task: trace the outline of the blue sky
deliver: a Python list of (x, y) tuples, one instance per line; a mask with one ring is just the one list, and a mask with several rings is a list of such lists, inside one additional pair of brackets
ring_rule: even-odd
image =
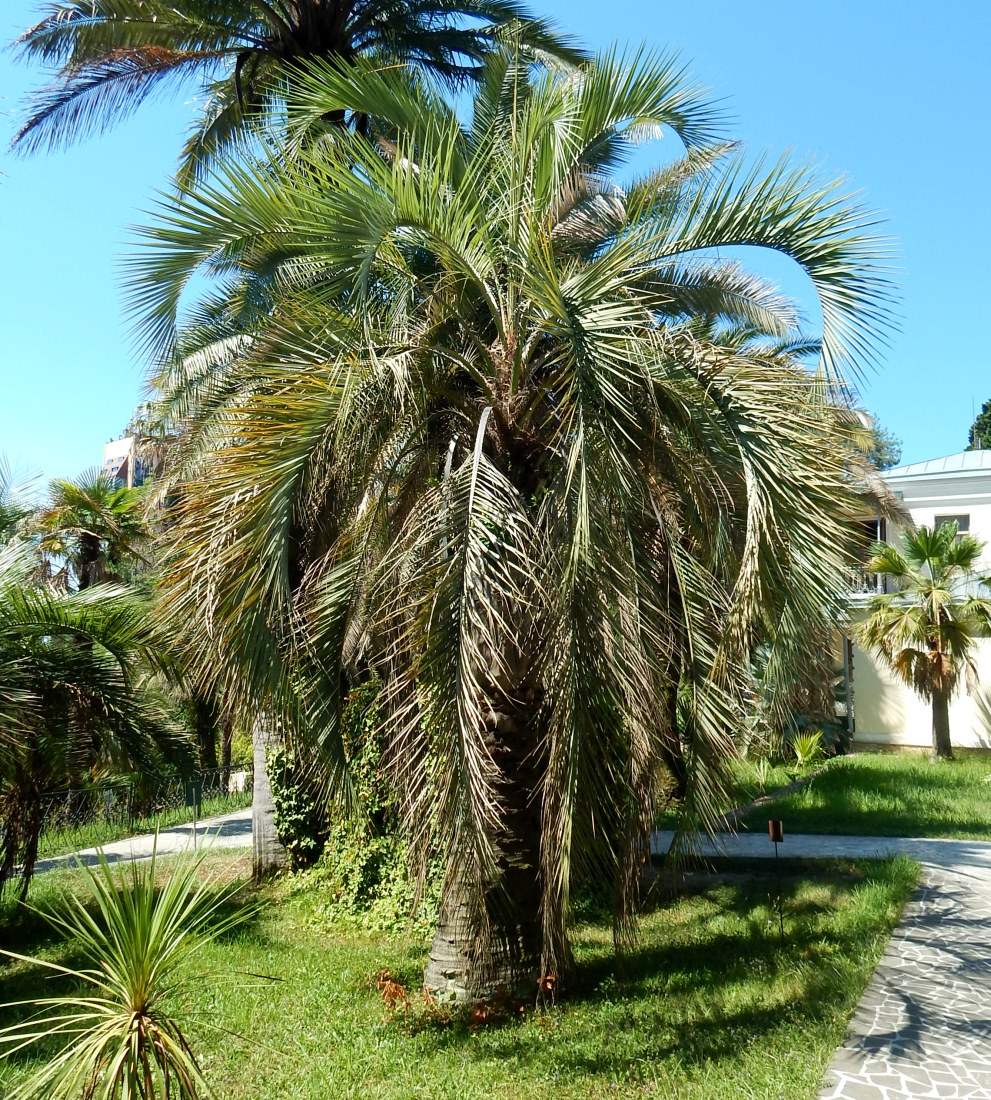
[[(913, 0), (759, 0), (703, 0), (675, 3), (629, 0), (531, 0), (532, 5), (593, 46), (643, 42), (680, 51), (697, 77), (725, 102), (731, 133), (756, 153), (815, 155), (831, 173), (844, 173), (885, 216), (898, 244), (901, 325), (862, 391), (862, 399), (904, 443), (904, 460), (917, 460), (963, 449), (973, 406), (991, 397), (989, 357), (982, 338), (991, 283), (987, 112), (991, 83), (985, 50), (991, 38), (991, 5), (977, 0), (946, 0), (939, 5)], [(75, 474), (102, 461), (102, 444), (121, 430), (143, 391), (144, 366), (131, 352), (122, 305), (122, 262), (129, 249), (129, 226), (140, 221), (166, 180), (194, 106), (192, 88), (145, 106), (127, 124), (69, 151), (24, 158), (0, 154), (0, 450), (18, 469), (50, 476)], [(0, 148), (6, 149), (26, 90), (40, 79), (8, 51), (0, 55)], [(3, 0), (0, 37), (8, 42), (37, 18), (35, 0)], [(779, 262), (760, 265), (793, 293), (808, 293), (804, 281)]]

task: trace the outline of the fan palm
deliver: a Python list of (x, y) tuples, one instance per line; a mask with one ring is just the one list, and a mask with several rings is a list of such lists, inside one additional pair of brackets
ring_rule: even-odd
[(963, 674), (975, 674), (974, 653), (977, 639), (991, 635), (991, 599), (987, 593), (991, 579), (976, 572), (985, 544), (970, 534), (959, 534), (955, 521), (902, 533), (902, 550), (889, 543), (878, 543), (867, 569), (892, 579), (898, 590), (871, 598), (867, 617), (855, 627), (855, 637), (932, 706), (933, 757), (952, 758), (949, 722), (949, 703)]
[(311, 58), (374, 56), (380, 64), (410, 63), (458, 85), (470, 78), (507, 23), (518, 21), (516, 35), (538, 55), (574, 61), (577, 53), (540, 21), (533, 20), (516, 0), (181, 0), (61, 0), (49, 4), (46, 17), (16, 40), (22, 54), (57, 69), (53, 83), (35, 93), (30, 114), (13, 143), (29, 149), (66, 143), (127, 115), (154, 91), (174, 81), (199, 80), (206, 94), (206, 102), (181, 153), (180, 183), (187, 185), (221, 152), (236, 145), (265, 121), (298, 67)]
[[(336, 717), (346, 670), (374, 665), (385, 683), (387, 758), (414, 846), (442, 853), (449, 871), (427, 984), (456, 991), (506, 975), (566, 970), (570, 957), (565, 929), (571, 886), (585, 876), (615, 881), (618, 943), (629, 930), (666, 752), (687, 752), (686, 823), (712, 820), (746, 685), (741, 671), (755, 639), (782, 623), (822, 617), (844, 590), (845, 511), (854, 505), (833, 411), (821, 393), (862, 363), (887, 310), (871, 216), (808, 166), (746, 164), (736, 148), (715, 143), (713, 110), (671, 57), (605, 55), (570, 77), (536, 76), (510, 52), (489, 59), (468, 124), (430, 87), (371, 67), (319, 65), (294, 88), (291, 114), (302, 127), (350, 104), (394, 125), (392, 142), (349, 132), (330, 148), (301, 143), (302, 158), (229, 166), (224, 177), (163, 209), (133, 270), (133, 301), (145, 339), (172, 365), (159, 379), (169, 416), (189, 418), (162, 594), (166, 613), (208, 638), (220, 660), (204, 672), (239, 688), (247, 707), (275, 706), (317, 745), (344, 796), (348, 777)], [(742, 243), (778, 249), (802, 264), (817, 290), (825, 324), (821, 342), (801, 336), (793, 303), (720, 251)], [(681, 135), (687, 155), (622, 189), (609, 178), (628, 148), (664, 127)], [(223, 272), (223, 283), (176, 329), (179, 298), (200, 266)], [(807, 351), (822, 351), (817, 374), (802, 364)]]
[(144, 556), (152, 534), (145, 519), (142, 498), (138, 490), (123, 487), (102, 471), (86, 473), (76, 480), (56, 479), (51, 483), (48, 501), (35, 518), (35, 526), (41, 537), (40, 549), (61, 583), (67, 586), (71, 575), (80, 591), (97, 584), (124, 580), (133, 565), (147, 561)]
[(87, 770), (108, 766), (121, 770), (148, 768), (163, 757), (179, 764), (188, 762), (185, 744), (166, 718), (166, 709), (147, 677), (147, 668), (158, 655), (158, 640), (151, 632), (145, 610), (126, 590), (107, 585), (69, 596), (35, 584), (36, 560), (24, 547), (15, 543), (0, 551), (0, 743), (0, 805), (3, 827), (0, 837), (0, 889), (9, 880), (19, 863), (24, 892), (32, 873), (42, 829), (43, 793), (79, 780)]

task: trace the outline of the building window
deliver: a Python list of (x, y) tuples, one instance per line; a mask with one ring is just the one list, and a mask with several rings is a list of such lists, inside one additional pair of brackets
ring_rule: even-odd
[(948, 515), (936, 515), (934, 518), (934, 526), (938, 526), (944, 523), (956, 522), (958, 528), (957, 533), (958, 538), (965, 534), (969, 533), (970, 519), (969, 514), (952, 514)]

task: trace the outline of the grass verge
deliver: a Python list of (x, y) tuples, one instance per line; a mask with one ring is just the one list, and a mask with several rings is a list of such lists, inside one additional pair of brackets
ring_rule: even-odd
[[(496, 1026), (473, 1027), (467, 1014), (438, 1019), (415, 996), (427, 945), (400, 934), (364, 934), (328, 921), (321, 891), (301, 891), (284, 882), (264, 886), (257, 918), (235, 934), (205, 950), (197, 966), (204, 977), (186, 992), (195, 1043), (208, 1078), (221, 1100), (339, 1098), (462, 1100), (531, 1097), (549, 1100), (636, 1096), (714, 1100), (746, 1098), (811, 1098), (918, 874), (914, 863), (900, 859), (891, 861), (782, 862), (780, 880), (766, 863), (725, 863), (712, 876), (693, 875), (677, 898), (657, 898), (644, 917), (638, 946), (625, 959), (625, 981), (616, 975), (608, 916), (590, 914), (573, 928), (579, 976), (566, 997), (545, 1013), (529, 1010)], [(64, 959), (68, 952), (33, 917), (7, 905), (4, 937), (18, 949)], [(0, 1002), (51, 991), (55, 983), (23, 964), (0, 966)], [(384, 967), (409, 991), (412, 1008), (388, 1010), (374, 979)], [(34, 890), (37, 904), (81, 884), (78, 872), (41, 876)], [(0, 1065), (0, 1096), (23, 1076), (31, 1064), (24, 1058)], [(784, 900), (786, 944), (780, 944), (773, 901), (779, 889)], [(245, 871), (247, 857), (210, 856)]]
[[(834, 759), (827, 770), (801, 789), (774, 802), (773, 816), (783, 821), (786, 832), (845, 835), (931, 837), (991, 840), (991, 757), (980, 754), (960, 754), (952, 761), (933, 761), (926, 756), (872, 753), (862, 753)], [(765, 830), (769, 815), (767, 807), (739, 821), (739, 829)]]
[[(766, 794), (771, 795), (777, 790), (802, 777), (803, 773), (794, 764), (776, 763), (769, 766), (764, 786), (759, 783), (753, 766), (747, 760), (739, 759), (732, 763), (724, 798), (720, 808), (722, 814), (748, 804)], [(655, 827), (661, 829), (674, 829), (679, 821), (680, 804), (673, 800), (656, 815)]]

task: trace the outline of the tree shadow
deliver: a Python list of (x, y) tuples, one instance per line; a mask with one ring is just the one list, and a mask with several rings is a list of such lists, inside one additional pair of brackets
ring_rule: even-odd
[[(531, 1011), (516, 1020), (506, 1020), (481, 1043), (465, 1015), (455, 1015), (446, 1028), (426, 1022), (416, 1030), (427, 1054), (447, 1054), (470, 1061), (502, 1056), (525, 1062), (531, 1058), (550, 1059), (562, 1082), (594, 1074), (616, 1078), (637, 1063), (649, 1065), (675, 1057), (683, 1066), (698, 1067), (709, 1061), (738, 1057), (749, 1044), (783, 1025), (833, 1024), (838, 1004), (851, 1011), (861, 991), (860, 982), (850, 980), (854, 967), (838, 967), (838, 958), (862, 959), (877, 942), (877, 920), (828, 921), (841, 891), (864, 879), (861, 869), (853, 877), (832, 866), (814, 880), (826, 888), (818, 898), (806, 897), (809, 875), (794, 866), (776, 876), (764, 866), (733, 881), (717, 875), (717, 881), (692, 893), (710, 905), (714, 915), (699, 922), (705, 927), (675, 937), (643, 935), (638, 945), (624, 956), (620, 979), (614, 957), (603, 942), (601, 924), (574, 929), (574, 941), (580, 964), (567, 999), (542, 1015)], [(655, 924), (669, 916), (683, 920), (679, 899), (658, 899), (651, 910)], [(771, 903), (780, 890), (784, 907), (786, 942), (782, 945)], [(569, 1020), (581, 1016), (579, 1033)], [(555, 1043), (548, 1042), (548, 1030), (555, 1032)]]

